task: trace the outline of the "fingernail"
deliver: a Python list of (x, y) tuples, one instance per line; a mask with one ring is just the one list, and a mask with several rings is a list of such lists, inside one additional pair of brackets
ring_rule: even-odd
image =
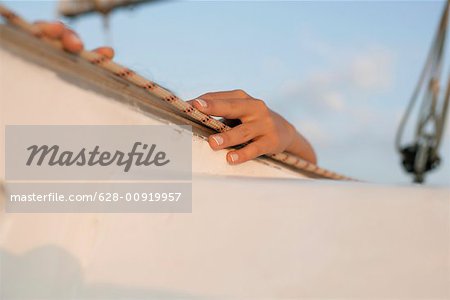
[(212, 138), (216, 143), (219, 147), (222, 143), (223, 145), (224, 140), (222, 136), (218, 135), (214, 135), (213, 137), (212, 135)]
[(207, 102), (200, 98), (195, 99), (195, 101), (201, 106), (205, 108), (207, 107)]
[(230, 156), (231, 162), (233, 163), (237, 162), (237, 161), (239, 157), (237, 153), (231, 153)]

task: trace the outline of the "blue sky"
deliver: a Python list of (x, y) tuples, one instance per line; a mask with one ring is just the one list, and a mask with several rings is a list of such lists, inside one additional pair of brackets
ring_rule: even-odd
[[(399, 157), (394, 148), (394, 138), (400, 117), (405, 109), (417, 81), (443, 8), (443, 1), (176, 1), (162, 2), (144, 5), (137, 9), (116, 11), (110, 16), (110, 32), (105, 34), (101, 16), (90, 15), (68, 23), (81, 35), (88, 49), (110, 42), (116, 50), (116, 60), (169, 88), (184, 98), (192, 98), (205, 92), (241, 88), (257, 98), (264, 99), (270, 107), (283, 115), (311, 140), (318, 153), (320, 165), (360, 179), (377, 182), (404, 183), (411, 181), (400, 169)], [(55, 2), (47, 1), (2, 1), (29, 20), (57, 19)], [(443, 166), (428, 176), (428, 183), (435, 185), (450, 185), (450, 130), (447, 130), (441, 154), (444, 158)], [(448, 75), (448, 61), (443, 74)]]

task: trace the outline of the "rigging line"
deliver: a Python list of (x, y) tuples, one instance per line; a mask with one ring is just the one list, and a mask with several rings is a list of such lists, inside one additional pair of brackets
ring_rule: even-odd
[[(439, 121), (441, 117), (445, 118), (446, 112), (445, 108), (447, 100), (445, 97), (443, 100), (442, 108), (440, 111), (438, 107), (440, 96), (439, 98), (440, 90), (440, 82), (442, 67), (442, 59), (445, 46), (446, 30), (441, 30), (440, 35), (439, 42), (437, 46), (434, 64), (432, 65), (433, 69), (432, 74), (430, 74), (430, 81), (423, 103), (419, 122), (417, 128), (416, 136), (423, 136), (430, 139), (433, 154), (437, 154), (438, 148), (442, 134), (438, 135), (438, 131), (443, 130), (440, 126)], [(434, 130), (431, 136), (424, 131), (429, 123), (434, 124)], [(447, 29), (448, 15), (448, 8), (444, 14), (443, 22), (444, 29)]]
[(437, 136), (436, 148), (436, 152), (438, 150), (440, 146), (442, 141), (442, 137), (444, 130), (447, 118), (449, 105), (450, 101), (450, 69), (448, 78), (447, 87), (444, 100), (443, 106), (441, 110), (442, 112), (441, 116), (438, 121), (438, 128), (436, 136)]
[[(439, 147), (441, 143), (448, 106), (450, 83), (447, 86), (447, 90), (444, 98), (441, 103), (440, 90), (440, 83), (443, 65), (443, 60), (448, 23), (450, 4), (450, 0), (447, 0), (439, 25), (428, 54), (427, 59), (422, 71), (418, 82), (411, 98), (408, 106), (400, 122), (396, 137), (396, 147), (402, 157), (402, 163), (406, 171), (414, 174), (414, 181), (418, 183), (422, 183), (427, 172), (437, 167), (440, 163), (440, 158), (438, 152)], [(414, 107), (416, 106), (419, 97), (422, 103), (419, 105), (417, 121), (415, 129), (415, 136), (411, 144), (402, 145), (402, 138), (404, 134), (406, 125), (410, 118)]]
[[(410, 117), (412, 111), (415, 106), (426, 81), (430, 73), (433, 73), (434, 68), (433, 67), (440, 63), (438, 62), (436, 53), (440, 51), (438, 49), (443, 47), (443, 38), (445, 41), (445, 35), (448, 21), (448, 17), (450, 5), (450, 0), (447, 0), (445, 8), (438, 26), (438, 30), (436, 33), (429, 51), (425, 64), (423, 68), (417, 84), (410, 99), (410, 101), (404, 114), (400, 122), (395, 141), (396, 141), (396, 147), (398, 151), (402, 151), (402, 137), (407, 123)], [(438, 47), (440, 43), (442, 46)]]

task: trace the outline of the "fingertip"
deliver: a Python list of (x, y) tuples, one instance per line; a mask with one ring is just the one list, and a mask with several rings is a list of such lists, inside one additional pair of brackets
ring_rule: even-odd
[(227, 162), (232, 165), (235, 165), (240, 163), (244, 161), (242, 161), (241, 162), (240, 157), (237, 151), (230, 151), (229, 153), (228, 151), (226, 158), (227, 158)]
[(65, 29), (65, 25), (61, 22), (58, 21), (58, 22), (51, 23), (49, 26), (49, 31), (50, 29), (53, 35), (55, 39), (61, 37)]
[(208, 102), (203, 99), (199, 98), (193, 100), (193, 106), (200, 110), (206, 110), (208, 107)]
[(65, 50), (72, 53), (78, 53), (82, 51), (84, 47), (83, 43), (79, 37), (75, 33), (71, 31), (66, 29), (63, 34), (62, 37), (62, 43)]
[(93, 50), (93, 51), (98, 53), (108, 58), (109, 59), (113, 59), (113, 58), (115, 54), (114, 49), (110, 47), (100, 47)]
[(209, 135), (208, 139), (208, 143), (211, 149), (212, 148), (214, 150), (216, 150), (217, 146), (217, 144), (211, 135), (210, 137)]
[(224, 140), (222, 136), (218, 134), (214, 134), (216, 135), (210, 135), (208, 138), (208, 142), (210, 146), (213, 150), (219, 150), (223, 148), (223, 146)]
[(61, 37), (65, 29), (65, 27), (63, 23), (59, 22), (50, 22), (38, 21), (33, 24), (47, 37), (53, 39), (57, 39)]
[(115, 50), (111, 47), (105, 47), (105, 51), (107, 52), (107, 56), (111, 59), (113, 59), (115, 55)]

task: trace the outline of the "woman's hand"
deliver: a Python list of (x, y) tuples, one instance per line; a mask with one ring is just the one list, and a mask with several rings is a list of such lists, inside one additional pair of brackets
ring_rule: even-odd
[(245, 143), (249, 143), (242, 148), (228, 152), (227, 157), (227, 161), (231, 164), (239, 164), (265, 154), (274, 154), (287, 151), (313, 163), (316, 163), (316, 156), (313, 149), (307, 140), (295, 130), (293, 126), (282, 117), (269, 109), (263, 101), (250, 96), (242, 90), (236, 90), (232, 91), (217, 92), (205, 94), (189, 102), (202, 112), (209, 115), (222, 117), (228, 119), (239, 119), (241, 124), (226, 132), (211, 135), (208, 140), (212, 149), (219, 150)]
[[(77, 53), (81, 52), (84, 48), (83, 43), (76, 33), (70, 29), (60, 22), (42, 22), (40, 21), (33, 24), (40, 29), (44, 36), (50, 39), (56, 40), (60, 40), (62, 44), (63, 49), (71, 53)], [(109, 47), (101, 47), (94, 50), (92, 50), (96, 52), (105, 56), (111, 60), (114, 56), (114, 50)]]

